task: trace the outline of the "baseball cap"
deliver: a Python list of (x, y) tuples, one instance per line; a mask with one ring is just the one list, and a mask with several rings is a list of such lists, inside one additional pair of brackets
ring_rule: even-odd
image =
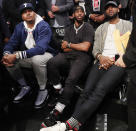
[(77, 10), (81, 9), (84, 13), (84, 8), (81, 6), (78, 5), (73, 8), (73, 13)]
[(105, 8), (106, 10), (108, 6), (111, 5), (115, 7), (118, 7), (119, 5), (119, 3), (117, 1), (111, 0), (107, 2), (105, 6)]
[(22, 14), (24, 10), (29, 9), (33, 10), (34, 12), (34, 8), (32, 4), (30, 3), (24, 3), (20, 5), (19, 9), (21, 14)]

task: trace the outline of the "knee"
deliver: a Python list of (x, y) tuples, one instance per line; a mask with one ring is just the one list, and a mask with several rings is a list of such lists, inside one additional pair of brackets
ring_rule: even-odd
[(51, 58), (47, 63), (47, 67), (49, 67), (55, 64), (54, 59), (55, 58)]
[(46, 53), (42, 55), (37, 55), (32, 58), (32, 64), (38, 66), (46, 66), (48, 61), (53, 57), (50, 53)]
[(32, 60), (32, 65), (36, 66), (37, 67), (46, 66), (46, 62), (45, 62), (47, 58), (46, 57), (43, 59), (42, 59), (38, 56), (34, 56)]
[(39, 59), (38, 58), (38, 57), (34, 59), (33, 58), (32, 65), (39, 67), (43, 64), (41, 60)]
[(68, 76), (67, 80), (66, 78), (66, 83), (76, 84), (78, 82), (78, 78), (77, 78), (76, 74), (71, 75), (73, 76)]
[(51, 70), (57, 66), (57, 65), (54, 58), (51, 58), (47, 63), (47, 69), (50, 70), (51, 68)]
[(12, 65), (14, 66), (6, 67), (5, 65), (6, 70), (8, 70), (8, 72), (15, 72), (20, 69), (20, 66), (16, 64)]
[(56, 68), (61, 66), (61, 61), (62, 60), (58, 59), (58, 57), (54, 57), (48, 61), (47, 64), (47, 68), (52, 69), (52, 68)]
[(108, 92), (110, 87), (107, 88), (106, 86), (100, 83), (101, 84), (97, 84), (96, 87), (95, 91), (94, 89), (94, 94), (98, 96), (103, 98)]

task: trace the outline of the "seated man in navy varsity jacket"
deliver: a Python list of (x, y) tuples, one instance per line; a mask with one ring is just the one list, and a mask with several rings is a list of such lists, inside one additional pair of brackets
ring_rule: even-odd
[(30, 3), (25, 3), (21, 5), (20, 6), (20, 11), (23, 21), (16, 26), (13, 34), (7, 45), (5, 46), (3, 55), (4, 55), (2, 60), (7, 69), (11, 75), (19, 84), (21, 88), (19, 89), (21, 89), (18, 95), (14, 98), (14, 102), (17, 103), (23, 100), (24, 97), (30, 92), (31, 88), (32, 87), (28, 86), (22, 73), (19, 67), (23, 67), (32, 68), (34, 72), (38, 82), (40, 88), (39, 91), (37, 98), (35, 102), (35, 106), (36, 108), (40, 106), (41, 106), (46, 98), (48, 93), (46, 89), (45, 90), (47, 78), (46, 75), (46, 64), (49, 59), (53, 57), (53, 53), (54, 51), (49, 45), (50, 40), (52, 35), (51, 30), (48, 24), (38, 15), (34, 12), (34, 8), (32, 4)]

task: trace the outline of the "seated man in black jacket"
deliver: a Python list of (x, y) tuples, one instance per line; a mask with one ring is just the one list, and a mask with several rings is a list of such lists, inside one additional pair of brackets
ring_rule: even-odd
[(68, 67), (70, 68), (69, 71), (68, 75), (65, 81), (64, 88), (61, 98), (60, 98), (52, 112), (49, 114), (48, 118), (46, 118), (43, 124), (47, 126), (50, 126), (49, 121), (51, 121), (52, 115), (58, 114), (58, 115), (62, 113), (64, 109), (70, 102), (71, 98), (73, 95), (75, 88), (75, 86), (89, 64), (90, 64), (91, 60), (90, 56), (88, 52), (90, 47), (92, 46), (94, 33), (93, 27), (89, 24), (84, 22), (84, 19), (85, 15), (84, 10), (82, 6), (76, 6), (74, 9), (74, 19), (75, 21), (73, 25), (69, 26), (66, 30), (65, 36), (61, 46), (63, 50), (63, 53), (60, 53), (56, 56), (50, 60), (49, 60), (47, 65), (48, 77), (49, 81), (54, 85), (52, 86), (56, 89), (60, 89), (61, 88), (60, 77), (60, 70)]

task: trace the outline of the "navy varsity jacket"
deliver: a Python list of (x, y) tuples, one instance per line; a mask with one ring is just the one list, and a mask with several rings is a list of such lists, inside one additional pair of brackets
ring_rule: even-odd
[(23, 23), (23, 22), (20, 23), (16, 26), (14, 31), (8, 43), (5, 45), (4, 50), (4, 54), (6, 53), (11, 54), (15, 52), (16, 51), (21, 51), (22, 59), (27, 58), (33, 57), (33, 56), (37, 55), (41, 55), (45, 53), (45, 52), (49, 52), (53, 54), (55, 53), (53, 48), (51, 48), (50, 44), (49, 46), (49, 41), (50, 43), (52, 33), (50, 28), (48, 24), (48, 23), (43, 20), (39, 22), (36, 26), (35, 30), (33, 31), (33, 35), (36, 45), (34, 48), (28, 49), (26, 48), (25, 43), (27, 36), (27, 32)]

